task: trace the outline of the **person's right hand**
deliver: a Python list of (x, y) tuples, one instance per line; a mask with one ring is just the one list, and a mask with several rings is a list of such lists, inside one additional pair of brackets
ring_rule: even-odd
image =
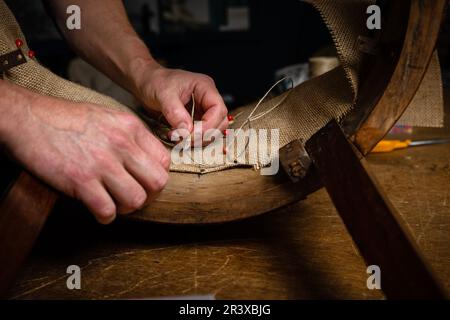
[(55, 188), (82, 201), (101, 223), (107, 224), (114, 220), (116, 213), (129, 213), (143, 206), (147, 200), (153, 200), (167, 183), (170, 158), (168, 151), (147, 129), (141, 121), (132, 114), (108, 110), (99, 106), (85, 103), (76, 103), (40, 95), (0, 80), (0, 90), (2, 94), (0, 105), (2, 129), (0, 138), (12, 155), (30, 171)]

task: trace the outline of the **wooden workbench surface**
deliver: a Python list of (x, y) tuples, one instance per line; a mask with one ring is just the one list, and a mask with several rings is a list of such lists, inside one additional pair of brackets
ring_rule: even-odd
[[(97, 225), (84, 209), (69, 201), (61, 202), (43, 232), (36, 248), (10, 293), (10, 298), (39, 299), (55, 298), (76, 299), (145, 298), (202, 295), (214, 295), (219, 299), (295, 299), (312, 298), (379, 299), (384, 297), (379, 291), (368, 290), (366, 286), (366, 267), (324, 189), (296, 204), (250, 220), (221, 225), (197, 227), (179, 227), (121, 220), (108, 227)], [(398, 209), (445, 288), (450, 292), (450, 145), (436, 145), (368, 156), (371, 167), (393, 203)], [(66, 268), (70, 265), (79, 265), (82, 269), (82, 290), (68, 290), (66, 286)], [(450, 137), (450, 123), (447, 116), (445, 129), (417, 129), (414, 139)]]

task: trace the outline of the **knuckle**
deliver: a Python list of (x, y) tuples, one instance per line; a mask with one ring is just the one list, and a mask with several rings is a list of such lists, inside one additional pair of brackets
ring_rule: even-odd
[(164, 108), (164, 114), (167, 119), (176, 120), (182, 119), (183, 117), (182, 109), (181, 111), (180, 109), (169, 105), (168, 107)]
[(123, 111), (120, 115), (120, 119), (122, 124), (123, 125), (127, 128), (132, 129), (136, 129), (140, 127), (141, 123), (139, 119), (134, 115), (130, 113), (124, 112)]
[(204, 81), (210, 85), (215, 85), (215, 82), (213, 78), (207, 75), (203, 75), (203, 77)]
[(161, 155), (161, 159), (160, 161), (162, 166), (167, 170), (169, 169), (171, 161), (170, 157), (170, 153), (167, 151), (166, 151)]
[(167, 184), (169, 177), (167, 172), (163, 171), (157, 178), (155, 178), (152, 184), (153, 188), (153, 191), (157, 193), (162, 191), (165, 187)]
[(94, 170), (111, 171), (114, 167), (114, 162), (111, 154), (102, 150), (94, 150), (92, 155), (94, 159), (95, 165), (94, 163), (93, 168)]
[(146, 153), (139, 149), (135, 149), (133, 153), (130, 153), (131, 158), (130, 160), (135, 164), (142, 169), (144, 169), (148, 168), (151, 164), (150, 158)]
[(74, 162), (70, 162), (65, 165), (63, 169), (63, 173), (65, 177), (69, 182), (72, 186), (73, 190), (73, 193), (75, 193), (81, 188), (89, 181), (95, 176), (87, 170), (83, 168), (78, 164), (72, 163)]
[(147, 197), (147, 195), (145, 191), (143, 190), (137, 190), (135, 191), (134, 191), (130, 198), (131, 199), (131, 203), (129, 204), (129, 208), (133, 210), (133, 211), (139, 209), (145, 204)]
[(118, 131), (114, 131), (109, 134), (109, 141), (112, 146), (120, 149), (124, 149), (128, 150), (132, 148), (132, 142), (129, 136), (127, 136), (124, 132)]
[(149, 166), (150, 162), (149, 157), (143, 150), (138, 147), (136, 147), (126, 156), (125, 157), (125, 162), (131, 164), (137, 168), (135, 169), (146, 170)]

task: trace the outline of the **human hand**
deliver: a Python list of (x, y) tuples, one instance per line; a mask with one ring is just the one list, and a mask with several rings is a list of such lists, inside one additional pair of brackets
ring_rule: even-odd
[(30, 171), (55, 188), (82, 201), (94, 215), (99, 222), (106, 224), (114, 220), (116, 213), (130, 213), (143, 206), (145, 202), (154, 199), (167, 183), (170, 156), (165, 148), (146, 128), (140, 120), (131, 114), (109, 110), (93, 104), (69, 102), (65, 100), (42, 96), (14, 85), (1, 82), (1, 86), (7, 85), (11, 87), (1, 89), (5, 94), (0, 101), (0, 108), (2, 112), (1, 140), (9, 152)]
[(193, 130), (193, 120), (186, 106), (191, 100), (193, 95), (195, 102), (195, 113), (194, 120), (202, 120), (202, 134), (211, 129), (217, 129), (223, 132), (228, 126), (227, 109), (212, 79), (205, 75), (181, 70), (169, 69), (158, 66), (145, 67), (137, 76), (138, 90), (137, 97), (151, 110), (161, 112), (173, 129), (184, 129), (191, 133)]

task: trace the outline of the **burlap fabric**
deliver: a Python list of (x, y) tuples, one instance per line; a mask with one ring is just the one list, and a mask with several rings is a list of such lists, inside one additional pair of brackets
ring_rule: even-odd
[(444, 107), (442, 81), (441, 69), (440, 67), (438, 54), (435, 52), (422, 82), (414, 98), (398, 122), (401, 125), (405, 125), (423, 127), (442, 127), (444, 124)]
[[(284, 99), (280, 106), (265, 116), (251, 122), (251, 129), (279, 129), (279, 146), (281, 147), (295, 139), (301, 139), (305, 141), (332, 119), (339, 120), (351, 110), (358, 90), (358, 69), (361, 57), (358, 45), (358, 37), (366, 24), (365, 10), (373, 1), (366, 0), (331, 1), (320, 0), (307, 0), (317, 8), (329, 29), (339, 56), (340, 66), (325, 74), (303, 83), (280, 96), (267, 101), (260, 105), (257, 113), (264, 113)], [(240, 165), (251, 165), (257, 167), (262, 167), (270, 163), (273, 157), (268, 147), (268, 154), (261, 153), (258, 148), (250, 148), (242, 141), (247, 139), (244, 132), (238, 135), (236, 145), (245, 147), (231, 150), (232, 156), (227, 155), (229, 161), (224, 165), (207, 165), (204, 160), (196, 162), (192, 165), (178, 164), (172, 167), (175, 170), (186, 172), (209, 172)], [(236, 116), (231, 128), (236, 129), (240, 128), (253, 109), (253, 104), (239, 109), (235, 112)], [(191, 159), (202, 159), (200, 154), (203, 150), (194, 150)], [(271, 145), (271, 137), (268, 133), (266, 144)], [(238, 157), (244, 153), (246, 157)], [(259, 138), (256, 145), (261, 143)]]
[(0, 0), (0, 55), (13, 51), (17, 49), (15, 42), (16, 39), (22, 39), (24, 42), (23, 50), (28, 61), (26, 63), (11, 69), (5, 74), (5, 79), (11, 82), (39, 93), (77, 102), (88, 102), (98, 104), (105, 107), (123, 110), (128, 110), (128, 108), (122, 105), (113, 99), (71, 82), (57, 76), (41, 65), (34, 59), (30, 59), (26, 54), (29, 49), (25, 38), (15, 18), (3, 0)]
[[(338, 53), (340, 65), (331, 71), (304, 83), (280, 96), (262, 103), (259, 107), (258, 114), (271, 110), (273, 106), (279, 104), (277, 108), (250, 123), (252, 129), (278, 129), (280, 147), (295, 139), (301, 139), (305, 141), (332, 119), (340, 120), (353, 108), (358, 90), (358, 71), (361, 55), (358, 45), (358, 37), (366, 25), (366, 8), (374, 1), (368, 0), (307, 0), (317, 8), (329, 29)], [(19, 85), (39, 93), (78, 102), (88, 102), (128, 112), (130, 110), (113, 99), (56, 76), (33, 59), (27, 58), (28, 62), (12, 69), (5, 74), (5, 79)], [(171, 171), (195, 173), (205, 173), (238, 166), (262, 167), (270, 163), (273, 157), (272, 153), (262, 154), (255, 149), (242, 142), (246, 140), (245, 129), (237, 138), (243, 148), (237, 148), (226, 155), (228, 162), (220, 164), (213, 164), (204, 157), (204, 149), (195, 149), (191, 151), (192, 164), (171, 163)], [(409, 113), (409, 120), (418, 125), (437, 126), (442, 124), (442, 98), (440, 82), (439, 66), (434, 58), (414, 105), (416, 109)], [(13, 15), (4, 2), (0, 0), (0, 55), (16, 49), (15, 40), (19, 38), (24, 40), (24, 51), (28, 50), (25, 38)], [(235, 111), (236, 118), (231, 128), (240, 128), (255, 106), (250, 104)], [(272, 136), (258, 138), (258, 143), (272, 144)], [(427, 117), (418, 116), (418, 109), (427, 111)], [(248, 123), (243, 129), (249, 128)]]

